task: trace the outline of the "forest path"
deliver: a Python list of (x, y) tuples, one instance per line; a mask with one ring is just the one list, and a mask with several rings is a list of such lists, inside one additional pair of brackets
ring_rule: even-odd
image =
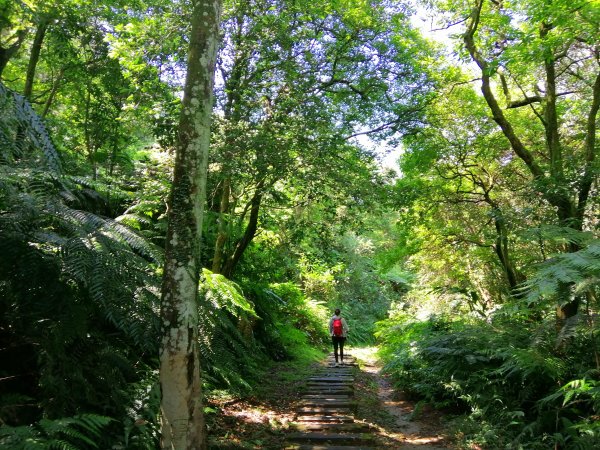
[(297, 431), (288, 434), (287, 441), (293, 444), (285, 448), (291, 450), (363, 450), (400, 448), (426, 450), (448, 448), (440, 431), (439, 415), (429, 409), (423, 420), (415, 421), (411, 420), (415, 407), (413, 403), (395, 398), (395, 393), (391, 384), (382, 374), (374, 355), (373, 349), (354, 349), (353, 353), (360, 355), (362, 370), (359, 369), (354, 356), (346, 357), (347, 365), (341, 366), (336, 365), (332, 354), (328, 358), (325, 365), (308, 378), (306, 390), (297, 408), (295, 422), (290, 428)]
[(214, 399), (208, 403), (218, 414), (209, 420), (210, 450), (258, 449), (279, 450), (283, 449), (308, 450), (347, 450), (398, 449), (435, 450), (451, 448), (444, 434), (441, 414), (427, 407), (418, 407), (414, 402), (399, 399), (391, 384), (382, 373), (375, 356), (375, 349), (351, 348), (352, 357), (344, 359), (353, 365), (334, 367), (332, 356), (319, 363), (306, 365), (283, 363), (276, 364), (265, 372), (262, 383), (251, 397), (241, 398)]
[[(372, 410), (364, 412), (376, 426), (380, 442), (384, 445), (380, 448), (395, 448), (421, 450), (450, 449), (449, 438), (444, 434), (443, 418), (442, 414), (426, 405), (420, 406), (415, 402), (403, 398), (402, 394), (396, 391), (387, 377), (382, 373), (382, 369), (377, 359), (373, 348), (352, 349), (361, 362), (361, 372), (359, 372), (357, 383), (368, 385), (364, 393), (365, 397), (377, 397), (370, 400), (373, 404)], [(363, 389), (358, 387), (357, 394)]]
[(326, 365), (307, 379), (306, 389), (296, 410), (295, 422), (290, 428), (297, 431), (287, 434), (287, 441), (292, 444), (286, 448), (290, 450), (338, 450), (369, 450), (374, 449), (374, 438), (367, 423), (358, 422), (354, 416), (357, 406), (354, 396), (354, 386), (356, 369), (357, 365), (354, 357), (346, 355), (344, 364), (338, 365), (330, 354)]

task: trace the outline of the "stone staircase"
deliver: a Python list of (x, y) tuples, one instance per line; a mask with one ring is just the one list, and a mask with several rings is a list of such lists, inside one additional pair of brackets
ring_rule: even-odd
[(332, 354), (327, 361), (327, 366), (317, 372), (307, 379), (307, 387), (296, 413), (295, 430), (287, 435), (288, 444), (286, 450), (374, 450), (375, 446), (373, 435), (369, 431), (368, 424), (356, 422), (354, 416), (356, 405), (354, 398), (354, 374), (357, 369), (357, 365), (353, 356), (345, 355), (345, 365), (336, 365)]

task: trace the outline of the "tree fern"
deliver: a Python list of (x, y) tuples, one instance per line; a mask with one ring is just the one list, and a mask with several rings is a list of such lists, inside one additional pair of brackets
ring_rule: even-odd
[[(62, 175), (58, 154), (40, 121), (25, 100), (0, 86), (0, 140), (3, 144), (0, 150), (0, 253), (0, 348), (4, 349), (0, 364), (0, 419), (6, 424), (38, 423), (31, 427), (2, 428), (2, 444), (10, 442), (9, 448), (98, 448), (100, 425), (119, 437), (123, 434), (118, 425), (127, 415), (137, 399), (129, 383), (145, 381), (147, 365), (155, 360), (158, 346), (158, 278), (155, 273), (162, 256), (160, 250), (120, 223), (75, 207), (84, 205), (77, 191), (79, 187)], [(1, 395), (8, 392), (31, 398), (31, 407), (16, 413), (14, 396)], [(71, 419), (61, 419), (82, 412), (93, 412), (112, 415), (120, 420), (108, 425), (94, 416), (78, 415)], [(47, 418), (36, 422), (42, 415)]]
[(243, 331), (243, 324), (248, 321), (254, 321), (257, 317), (253, 305), (244, 297), (240, 286), (224, 277), (204, 269), (201, 283), (199, 324), (200, 330), (200, 352), (205, 362), (206, 372), (213, 385), (218, 386), (224, 384), (237, 389), (246, 389), (250, 386), (244, 379), (244, 375), (251, 375), (253, 367), (253, 360), (250, 356), (252, 347), (257, 351), (256, 342), (252, 336), (245, 335)]
[[(572, 295), (581, 295), (590, 289), (596, 288), (600, 283), (600, 240), (595, 239), (588, 242), (586, 246), (577, 252), (560, 254), (546, 261), (540, 265), (535, 275), (529, 279), (525, 287), (527, 291), (527, 299), (531, 304), (543, 299), (554, 298), (559, 292), (561, 285), (568, 284), (572, 286)], [(570, 299), (561, 299), (566, 303)]]
[(51, 172), (59, 174), (62, 170), (59, 155), (51, 141), (44, 125), (38, 115), (34, 112), (29, 103), (23, 96), (9, 89), (0, 82), (0, 114), (3, 118), (0, 122), (0, 139), (1, 147), (0, 159), (7, 163), (14, 162), (16, 158), (35, 159), (35, 155), (24, 155), (25, 149), (30, 147), (35, 151), (40, 153), (45, 164)]
[(87, 414), (66, 418), (54, 420), (43, 419), (33, 426), (12, 427), (8, 426), (0, 426), (0, 447), (15, 450), (72, 450), (95, 449), (99, 448), (97, 443), (103, 431), (112, 419), (98, 415)]
[(205, 268), (203, 272), (201, 283), (203, 289), (202, 293), (208, 302), (212, 304), (215, 309), (224, 309), (235, 316), (239, 316), (242, 312), (253, 317), (257, 317), (256, 313), (252, 304), (244, 296), (241, 288), (239, 285), (220, 274), (216, 274)]

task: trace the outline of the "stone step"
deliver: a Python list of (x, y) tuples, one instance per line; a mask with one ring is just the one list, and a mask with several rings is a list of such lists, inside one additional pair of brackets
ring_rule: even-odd
[(320, 394), (305, 394), (300, 397), (303, 399), (327, 399), (344, 400), (348, 400), (352, 398), (350, 395), (344, 394), (336, 394), (322, 393)]
[(308, 432), (297, 432), (288, 434), (288, 440), (294, 442), (319, 444), (354, 445), (369, 444), (373, 442), (373, 438), (372, 435), (363, 433), (330, 433)]
[(336, 446), (326, 445), (320, 445), (296, 444), (298, 445), (293, 445), (285, 448), (285, 450), (376, 450), (375, 447), (363, 446), (342, 446), (334, 445)]
[(311, 431), (340, 432), (355, 432), (368, 431), (372, 428), (368, 424), (360, 422), (356, 422), (352, 423), (296, 423), (292, 424), (292, 428), (298, 431), (302, 431), (306, 432)]
[(325, 414), (329, 414), (329, 415), (338, 413), (343, 414), (347, 414), (353, 409), (349, 406), (311, 406), (309, 407), (300, 407), (296, 409), (297, 415), (309, 415), (313, 414), (316, 415)]
[(348, 414), (346, 415), (328, 415), (324, 414), (322, 415), (298, 415), (296, 418), (296, 422), (303, 423), (354, 423), (354, 417)]
[(337, 382), (335, 383), (313, 382), (309, 382), (306, 386), (313, 389), (316, 388), (321, 388), (330, 389), (332, 388), (353, 389), (353, 383), (341, 383)]
[(328, 383), (312, 382), (306, 384), (306, 389), (346, 389), (353, 390), (354, 388), (353, 383)]
[(327, 407), (331, 406), (340, 407), (345, 407), (352, 408), (356, 407), (356, 402), (345, 399), (339, 400), (341, 399), (306, 399), (301, 401), (300, 405), (304, 407), (312, 406), (316, 406), (316, 407), (320, 406)]
[(349, 390), (342, 390), (338, 389), (336, 390), (316, 390), (306, 391), (307, 396), (308, 395), (316, 395), (322, 397), (320, 398), (328, 397), (332, 394), (339, 395), (345, 395), (351, 397), (353, 397), (353, 391)]
[(310, 376), (354, 376), (356, 372), (356, 369), (349, 367), (328, 367), (321, 371), (315, 372)]
[(333, 394), (342, 395), (346, 395), (353, 396), (353, 389), (349, 388), (314, 388), (312, 389), (307, 389), (304, 393), (307, 395), (322, 395), (324, 396)]
[(309, 382), (316, 382), (337, 383), (344, 382), (349, 383), (353, 383), (354, 381), (354, 377), (338, 376), (322, 376), (318, 377), (312, 377), (308, 378)]
[(333, 388), (349, 388), (353, 387), (353, 383), (344, 383), (336, 382), (326, 383), (322, 381), (311, 381), (305, 384), (308, 386), (314, 388), (314, 387)]

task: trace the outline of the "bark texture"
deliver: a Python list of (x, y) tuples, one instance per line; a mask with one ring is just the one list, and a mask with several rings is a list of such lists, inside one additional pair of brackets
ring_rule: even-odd
[(162, 431), (161, 448), (165, 450), (206, 449), (206, 436), (202, 405), (200, 375), (200, 363), (197, 346), (198, 338), (198, 314), (197, 301), (200, 264), (200, 244), (204, 202), (206, 195), (206, 179), (215, 65), (218, 43), (218, 32), (221, 10), (221, 0), (205, 0), (193, 2), (192, 25), (189, 48), (188, 65), (179, 130), (173, 185), (170, 198), (169, 221), (162, 291), (161, 316), (163, 327), (160, 360)]

